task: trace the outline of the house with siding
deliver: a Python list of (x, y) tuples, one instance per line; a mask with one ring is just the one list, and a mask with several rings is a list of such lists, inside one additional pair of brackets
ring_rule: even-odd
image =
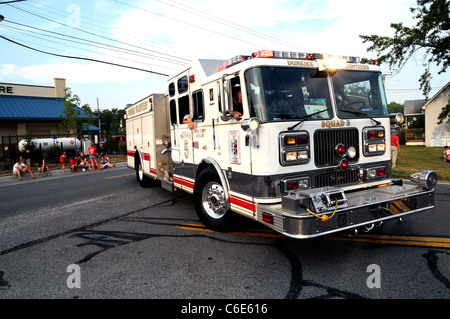
[[(430, 100), (409, 100), (404, 102), (405, 128), (405, 137), (407, 145), (424, 145), (428, 147), (443, 147), (446, 145), (450, 145), (450, 123), (446, 123), (438, 124), (438, 117), (444, 107), (450, 103), (450, 80), (446, 85), (439, 90)], [(423, 116), (422, 127), (408, 127), (408, 123), (414, 122), (419, 120)]]

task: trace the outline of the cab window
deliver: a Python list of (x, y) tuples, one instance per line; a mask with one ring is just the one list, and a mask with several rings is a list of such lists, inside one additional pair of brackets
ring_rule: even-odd
[(198, 90), (192, 94), (193, 112), (193, 119), (196, 120), (203, 121), (204, 119), (204, 105), (203, 92), (202, 90)]
[(178, 99), (178, 115), (179, 123), (183, 123), (183, 120), (184, 116), (190, 113), (189, 106), (189, 95), (186, 95), (179, 98)]

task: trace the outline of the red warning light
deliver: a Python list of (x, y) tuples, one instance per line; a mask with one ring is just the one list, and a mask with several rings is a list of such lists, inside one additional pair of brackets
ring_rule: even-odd
[(349, 165), (348, 161), (346, 159), (342, 159), (340, 163), (340, 168), (343, 169), (347, 169)]
[(335, 149), (338, 155), (342, 155), (341, 156), (345, 154), (346, 150), (344, 145), (342, 144), (338, 144)]

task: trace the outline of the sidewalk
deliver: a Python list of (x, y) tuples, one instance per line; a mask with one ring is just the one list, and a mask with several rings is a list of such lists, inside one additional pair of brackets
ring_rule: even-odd
[[(46, 177), (42, 177), (41, 173), (36, 171), (37, 169), (32, 172), (37, 177), (34, 179), (32, 179), (31, 175), (27, 174), (23, 175), (20, 181), (17, 175), (12, 175), (0, 177), (0, 187), (4, 186), (13, 185), (31, 182), (42, 180), (53, 179), (63, 177), (76, 176), (80, 174), (90, 174), (99, 172), (97, 170), (94, 172), (87, 170), (84, 172), (80, 170), (76, 173), (72, 173), (71, 170), (66, 168), (65, 174), (59, 169), (50, 171), (51, 176), (46, 175)], [(115, 164), (115, 168), (127, 167), (127, 162), (120, 162)], [(113, 170), (114, 168), (107, 168), (104, 170)]]

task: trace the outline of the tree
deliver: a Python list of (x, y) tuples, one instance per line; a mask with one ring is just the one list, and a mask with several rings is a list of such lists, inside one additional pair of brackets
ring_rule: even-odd
[(72, 95), (71, 89), (66, 87), (65, 91), (65, 95), (63, 104), (64, 108), (60, 116), (63, 120), (59, 126), (61, 130), (65, 130), (75, 132), (77, 136), (80, 136), (82, 133), (83, 124), (87, 124), (91, 125), (94, 121), (93, 113), (88, 104), (81, 105), (81, 101), (77, 94)]
[(442, 112), (439, 114), (438, 119), (438, 124), (441, 124), (445, 122), (450, 123), (450, 103), (449, 103), (444, 107), (442, 108)]
[(124, 134), (124, 129), (120, 127), (121, 120), (123, 127), (124, 119), (123, 121), (124, 114), (124, 110), (120, 110), (116, 108), (110, 109), (112, 110), (106, 109), (101, 111), (100, 115), (102, 130), (107, 133), (103, 136), (119, 135)]
[(390, 114), (393, 113), (404, 113), (404, 105), (394, 102), (390, 102), (388, 105), (388, 111)]
[(405, 63), (420, 50), (424, 50), (423, 65), (425, 69), (419, 80), (421, 90), (427, 100), (431, 89), (430, 81), (432, 77), (430, 70), (430, 66), (434, 64), (440, 68), (438, 74), (445, 73), (450, 63), (450, 16), (449, 0), (417, 0), (417, 7), (409, 10), (414, 14), (413, 18), (417, 20), (417, 24), (413, 27), (407, 27), (401, 23), (393, 23), (390, 25), (395, 31), (394, 37), (390, 37), (374, 35), (360, 35), (364, 43), (369, 42), (373, 44), (366, 50), (377, 52), (379, 62), (388, 64), (390, 68), (397, 68), (400, 70), (404, 67)]

